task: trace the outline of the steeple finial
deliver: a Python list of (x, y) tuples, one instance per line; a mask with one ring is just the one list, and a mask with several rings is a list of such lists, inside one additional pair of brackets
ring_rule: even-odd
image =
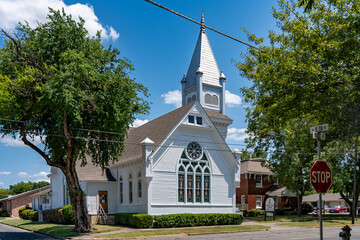
[(205, 30), (204, 23), (204, 15), (202, 10), (201, 21), (201, 30), (204, 31)]

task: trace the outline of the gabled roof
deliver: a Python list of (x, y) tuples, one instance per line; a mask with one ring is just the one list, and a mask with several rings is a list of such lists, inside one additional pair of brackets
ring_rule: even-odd
[(6, 198), (0, 199), (0, 202), (3, 201), (11, 200), (14, 199), (24, 196), (37, 193), (38, 192), (45, 191), (46, 189), (50, 189), (50, 185), (47, 185), (47, 186), (29, 191), (25, 192), (15, 195), (9, 196)]
[[(196, 102), (195, 101), (166, 114), (159, 117), (143, 125), (136, 128), (129, 128), (128, 135), (124, 143), (124, 151), (120, 157), (119, 155), (119, 161), (112, 164), (111, 163), (109, 167), (115, 166), (125, 162), (136, 160), (142, 158), (142, 146), (141, 142), (147, 137), (151, 139), (154, 143), (154, 147), (158, 146), (182, 118)], [(116, 181), (116, 179), (112, 176), (110, 171), (108, 168), (103, 172), (100, 166), (96, 166), (92, 164), (91, 159), (88, 159), (87, 163), (84, 167), (80, 167), (80, 163), (77, 163), (76, 169), (78, 174), (79, 180), (84, 181)]]
[(264, 166), (261, 164), (267, 160), (259, 158), (257, 159), (253, 159), (241, 161), (241, 174), (244, 173), (255, 173), (272, 175), (273, 174), (270, 170), (270, 169)]
[[(220, 73), (217, 63), (210, 45), (207, 35), (203, 26), (201, 26), (200, 31), (194, 51), (192, 57), (186, 76), (186, 89), (196, 84), (196, 73), (199, 69), (203, 74), (203, 83), (218, 86), (220, 87), (219, 79)], [(202, 18), (201, 22), (204, 23), (203, 18)]]

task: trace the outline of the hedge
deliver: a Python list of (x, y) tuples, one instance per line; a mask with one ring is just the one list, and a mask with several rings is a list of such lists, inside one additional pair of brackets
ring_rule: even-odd
[(38, 211), (36, 211), (32, 209), (27, 209), (20, 211), (19, 209), (19, 214), (20, 218), (28, 220), (37, 221), (38, 221)]
[(244, 217), (240, 214), (224, 214), (210, 213), (208, 214), (174, 214), (155, 216), (154, 219), (154, 227), (160, 228), (181, 227), (201, 226), (218, 225), (227, 225), (240, 224), (244, 221)]
[(56, 223), (61, 224), (62, 222), (62, 209), (48, 209), (50, 210), (46, 210), (42, 211), (44, 221), (47, 222), (52, 223)]
[(117, 225), (121, 225), (130, 226), (138, 228), (149, 228), (153, 226), (153, 216), (146, 214), (123, 213), (116, 213), (115, 216), (115, 222)]
[(62, 222), (65, 224), (73, 224), (75, 223), (73, 210), (71, 205), (67, 205), (62, 208)]
[(1, 217), (10, 217), (11, 215), (11, 213), (6, 211), (1, 211), (0, 214)]
[(22, 213), (24, 210), (33, 209), (27, 206), (24, 207), (20, 208), (18, 211), (20, 218)]

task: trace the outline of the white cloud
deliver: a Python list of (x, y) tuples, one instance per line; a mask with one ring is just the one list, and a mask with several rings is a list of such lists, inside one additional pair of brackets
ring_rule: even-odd
[(98, 18), (95, 14), (93, 6), (89, 4), (82, 4), (78, 3), (70, 5), (66, 5), (62, 0), (0, 0), (0, 27), (9, 30), (14, 29), (19, 22), (23, 23), (27, 21), (31, 27), (37, 26), (37, 22), (43, 23), (48, 21), (47, 16), (49, 12), (49, 7), (58, 10), (64, 9), (67, 14), (71, 14), (75, 20), (79, 20), (79, 16), (85, 20), (84, 26), (88, 31), (90, 36), (95, 36), (97, 31), (101, 29), (101, 37), (106, 40), (110, 39), (115, 40), (120, 36), (111, 26), (104, 26), (100, 23)]
[(148, 122), (150, 121), (146, 119), (145, 120), (137, 119), (136, 119), (131, 126), (131, 127), (135, 127), (135, 128), (147, 123)]
[(245, 128), (237, 129), (239, 128), (229, 128), (228, 131), (227, 137), (226, 141), (227, 140), (242, 141), (249, 137), (249, 136), (246, 132), (247, 129)]
[[(4, 146), (19, 147), (26, 147), (26, 146), (20, 138), (19, 134), (18, 136), (17, 134), (16, 138), (14, 138), (10, 136), (5, 136), (2, 138), (0, 138), (0, 143), (2, 143), (6, 145)], [(41, 144), (41, 140), (39, 136), (35, 136), (34, 140), (33, 140), (29, 138), (29, 142), (30, 140), (33, 144), (37, 145)]]
[(0, 172), (0, 175), (10, 175), (12, 173), (8, 171), (3, 171), (5, 172)]
[(232, 93), (228, 90), (225, 90), (225, 102), (228, 107), (233, 108), (231, 107), (236, 107), (240, 105), (241, 105), (242, 100), (240, 96)]
[(177, 108), (182, 106), (182, 95), (180, 91), (179, 90), (175, 90), (173, 91), (168, 91), (168, 92), (161, 95), (164, 99), (165, 104), (174, 104)]
[(17, 175), (18, 177), (23, 178), (29, 177), (29, 174), (25, 172), (19, 172)]
[(47, 175), (50, 174), (44, 171), (41, 171), (41, 172), (33, 174), (30, 174), (26, 172), (20, 172), (16, 175), (20, 178), (24, 178), (31, 179), (30, 181), (36, 182), (43, 181), (49, 181), (49, 177), (48, 179)]
[(4, 182), (0, 182), (0, 185), (4, 185)]

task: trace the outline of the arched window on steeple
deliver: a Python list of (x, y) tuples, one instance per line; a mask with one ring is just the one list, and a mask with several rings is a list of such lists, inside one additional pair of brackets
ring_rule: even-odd
[(211, 96), (208, 92), (206, 95), (205, 93), (205, 104), (211, 104)]
[(218, 96), (217, 95), (213, 95), (211, 98), (211, 104), (214, 105), (218, 105)]
[(183, 203), (192, 202), (201, 203), (210, 202), (210, 165), (206, 155), (203, 149), (199, 143), (192, 141), (194, 142), (190, 142), (183, 152), (179, 161), (178, 170), (178, 202), (185, 202)]
[(196, 96), (194, 94), (191, 99), (193, 101), (195, 101), (196, 100)]

